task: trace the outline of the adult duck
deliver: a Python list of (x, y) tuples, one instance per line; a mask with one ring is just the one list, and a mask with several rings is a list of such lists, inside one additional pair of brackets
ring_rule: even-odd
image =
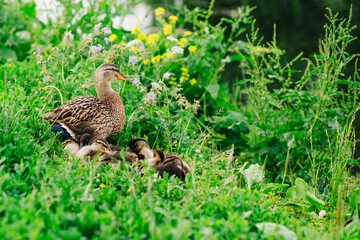
[(52, 123), (52, 132), (61, 132), (61, 137), (64, 139), (71, 137), (78, 140), (84, 133), (88, 133), (93, 137), (99, 137), (106, 138), (117, 135), (122, 129), (125, 123), (125, 109), (121, 98), (118, 93), (113, 90), (110, 83), (115, 80), (121, 80), (130, 81), (130, 79), (122, 74), (118, 66), (112, 63), (104, 63), (97, 68), (94, 76), (95, 88), (97, 93), (97, 97), (93, 96), (80, 96), (73, 99), (46, 113), (44, 119)]

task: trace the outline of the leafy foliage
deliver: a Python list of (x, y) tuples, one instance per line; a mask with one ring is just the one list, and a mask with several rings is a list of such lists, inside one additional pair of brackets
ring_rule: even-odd
[[(1, 65), (0, 106), (0, 129), (3, 136), (0, 140), (0, 211), (2, 239), (27, 238), (154, 238), (211, 238), (215, 239), (300, 238), (349, 238), (358, 236), (359, 177), (349, 177), (346, 167), (352, 160), (355, 141), (352, 124), (357, 107), (359, 92), (359, 75), (345, 76), (344, 71), (357, 56), (348, 54), (345, 50), (354, 39), (350, 19), (341, 18), (329, 11), (325, 37), (320, 43), (319, 52), (311, 59), (302, 59), (308, 64), (302, 72), (292, 69), (293, 63), (300, 60), (301, 55), (285, 65), (281, 59), (285, 52), (277, 47), (276, 38), (269, 44), (263, 46), (251, 14), (251, 8), (245, 7), (239, 9), (240, 19), (222, 19), (216, 26), (209, 23), (214, 1), (206, 11), (199, 8), (178, 10), (171, 16), (162, 7), (155, 10), (155, 29), (150, 33), (135, 25), (131, 31), (113, 28), (109, 21), (117, 14), (110, 10), (110, 3), (96, 2), (69, 27), (64, 23), (73, 21), (70, 6), (80, 9), (82, 2), (71, 5), (71, 1), (63, 1), (64, 15), (42, 27), (42, 34), (56, 33), (53, 38), (43, 42), (32, 30), (31, 24), (34, 19), (33, 6), (31, 2), (20, 7), (28, 17), (11, 12), (9, 3), (5, 15), (30, 25), (6, 25), (2, 30), (15, 27), (14, 32), (29, 31), (34, 54), (22, 62), (8, 61)], [(191, 172), (183, 183), (173, 178), (155, 179), (153, 169), (141, 176), (127, 165), (99, 166), (93, 163), (84, 164), (61, 151), (61, 144), (49, 131), (49, 126), (42, 118), (45, 112), (76, 96), (96, 94), (93, 84), (93, 72), (102, 62), (115, 62), (122, 72), (134, 79), (132, 83), (115, 82), (112, 86), (122, 96), (128, 118), (124, 130), (109, 141), (124, 147), (132, 137), (146, 137), (153, 148), (177, 153), (191, 166)], [(243, 72), (234, 86), (221, 84), (221, 75), (227, 67), (238, 63)], [(354, 215), (354, 222), (343, 229), (344, 220)], [(97, 10), (105, 16), (101, 26), (98, 21)], [(125, 13), (125, 6), (117, 4)], [(320, 210), (327, 213), (320, 217)]]

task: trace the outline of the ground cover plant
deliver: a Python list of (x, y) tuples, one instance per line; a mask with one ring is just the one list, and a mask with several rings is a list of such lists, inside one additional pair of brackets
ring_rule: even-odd
[[(113, 28), (110, 19), (115, 14), (107, 10), (111, 3), (94, 3), (77, 22), (67, 25), (60, 21), (51, 23), (52, 32), (44, 25), (42, 34), (56, 37), (39, 40), (39, 35), (32, 35), (32, 54), (23, 61), (13, 61), (14, 57), (2, 57), (0, 95), (1, 110), (0, 121), (0, 185), (1, 189), (0, 204), (1, 227), (0, 235), (2, 239), (95, 239), (99, 238), (114, 239), (295, 239), (359, 239), (359, 178), (349, 174), (348, 166), (357, 164), (353, 157), (356, 141), (353, 122), (358, 107), (359, 77), (357, 70), (350, 76), (344, 74), (346, 69), (359, 56), (347, 54), (346, 49), (356, 38), (352, 36), (351, 13), (347, 19), (328, 10), (325, 38), (319, 42), (319, 51), (310, 59), (301, 59), (301, 54), (291, 62), (285, 63), (280, 59), (285, 53), (276, 46), (276, 33), (271, 43), (263, 43), (249, 7), (239, 8), (240, 18), (232, 19), (224, 18), (214, 27), (208, 20), (212, 13), (213, 1), (208, 9), (176, 9), (171, 13), (161, 7), (154, 10), (155, 30), (146, 33), (135, 21), (131, 31)], [(103, 62), (115, 62), (124, 73), (133, 79), (132, 83), (116, 82), (111, 86), (122, 96), (126, 110), (127, 120), (124, 130), (109, 141), (124, 147), (132, 137), (146, 137), (152, 148), (178, 153), (192, 168), (184, 183), (174, 178), (156, 179), (151, 169), (142, 176), (126, 165), (110, 166), (98, 166), (92, 162), (84, 165), (61, 150), (62, 145), (50, 131), (50, 126), (42, 119), (45, 112), (76, 96), (96, 94), (93, 83), (93, 71)], [(239, 65), (243, 73), (233, 86), (221, 83), (221, 75), (230, 63)], [(65, 2), (63, 18), (71, 21), (71, 3)], [(291, 69), (294, 61), (307, 61), (306, 69)], [(26, 11), (34, 11), (33, 5), (27, 4), (23, 11), (27, 18), (34, 16)], [(99, 21), (96, 9), (103, 9), (104, 21)], [(351, 218), (353, 222), (345, 227), (345, 221)]]

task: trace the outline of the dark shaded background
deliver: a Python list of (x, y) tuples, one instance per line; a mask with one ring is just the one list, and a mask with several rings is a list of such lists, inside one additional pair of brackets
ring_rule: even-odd
[[(246, 0), (240, 1), (222, 0), (215, 2), (214, 11), (211, 21), (214, 23), (218, 22), (221, 17), (226, 16), (230, 16), (235, 13), (238, 7), (243, 5), (256, 6), (253, 15), (257, 22), (256, 26), (260, 28), (260, 34), (262, 34), (265, 42), (272, 40), (274, 29), (274, 24), (276, 24), (277, 34), (277, 39), (280, 47), (286, 51), (285, 59), (291, 59), (298, 55), (300, 52), (304, 52), (304, 57), (309, 57), (318, 50), (319, 41), (323, 36), (324, 32), (323, 25), (328, 21), (324, 15), (328, 13), (327, 8), (331, 9), (333, 13), (339, 13), (339, 16), (348, 17), (351, 5), (353, 6), (352, 23), (358, 26), (360, 25), (360, 0), (265, 0)], [(199, 6), (206, 8), (210, 5), (210, 0), (184, 0), (185, 5), (191, 8)], [(351, 45), (349, 50), (353, 53), (360, 52), (360, 43)], [(358, 28), (353, 33), (354, 36), (360, 36), (360, 29)]]

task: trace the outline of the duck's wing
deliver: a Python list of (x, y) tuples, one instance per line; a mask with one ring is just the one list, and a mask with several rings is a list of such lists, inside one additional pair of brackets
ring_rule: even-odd
[(111, 112), (110, 107), (104, 102), (100, 100), (94, 96), (81, 96), (75, 98), (48, 112), (44, 115), (44, 119), (48, 121), (53, 124), (60, 124), (61, 126), (65, 125), (67, 127), (71, 129), (75, 129), (78, 127), (83, 127), (84, 123), (89, 122), (94, 118), (98, 118)]

